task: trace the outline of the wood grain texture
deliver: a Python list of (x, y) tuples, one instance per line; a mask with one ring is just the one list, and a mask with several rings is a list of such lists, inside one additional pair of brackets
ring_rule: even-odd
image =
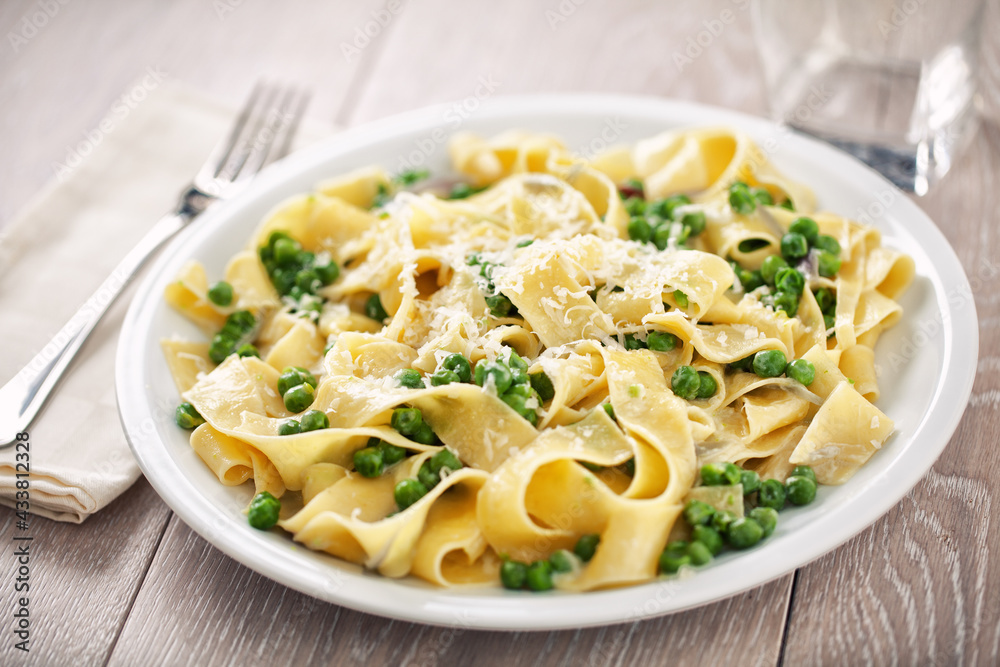
[[(459, 12), (450, 0), (412, 0), (398, 19), (390, 39), (371, 71), (371, 79), (381, 83), (366, 87), (351, 114), (339, 120), (354, 123), (429, 104), (460, 100), (474, 94), (481, 78), (496, 81), (496, 95), (543, 92), (591, 91), (645, 94), (695, 100), (761, 114), (766, 112), (762, 81), (757, 66), (747, 0), (684, 1), (667, 3), (644, 0), (533, 1), (517, 0), (497, 4), (478, 0), (464, 4)], [(674, 54), (682, 55), (708, 22), (719, 32), (708, 45), (691, 51), (696, 56), (688, 62), (675, 63)]]
[(12, 577), (17, 567), (12, 546), (0, 549), (0, 571), (5, 579), (0, 598), (5, 617), (3, 639), (0, 643), (0, 665), (31, 664), (58, 667), (64, 665), (100, 665), (106, 662), (152, 559), (171, 512), (145, 480), (141, 479), (133, 487), (101, 512), (80, 525), (63, 523), (32, 516), (29, 531), (15, 531), (13, 511), (0, 512), (0, 534), (10, 546), (14, 544), (8, 536), (28, 534), (32, 536), (29, 592), (32, 631), (29, 655), (13, 648), (8, 619), (15, 608), (15, 594)]
[(109, 663), (113, 666), (152, 664), (272, 665), (277, 664), (394, 665), (585, 665), (717, 664), (738, 653), (744, 665), (772, 665), (777, 663), (791, 579), (787, 577), (721, 603), (667, 617), (597, 629), (536, 633), (507, 633), (431, 627), (379, 618), (319, 601), (275, 583), (222, 555), (174, 516)]
[(355, 28), (371, 20), (371, 13), (383, 4), (381, 0), (348, 1), (294, 0), (274, 4), (265, 0), (208, 0), (115, 2), (108, 0), (66, 3), (24, 43), (11, 44), (9, 34), (24, 31), (24, 22), (40, 11), (36, 0), (13, 0), (0, 3), (0, 27), (5, 38), (0, 46), (0, 122), (5, 154), (18, 157), (0, 161), (0, 226), (55, 174), (56, 164), (65, 162), (67, 154), (95, 130), (117, 99), (138, 81), (149, 68), (236, 103), (244, 99), (254, 82), (261, 78), (305, 85), (315, 93), (308, 114), (331, 122), (348, 96), (350, 84), (375, 55), (384, 41), (376, 39), (349, 63), (339, 45), (352, 40)]

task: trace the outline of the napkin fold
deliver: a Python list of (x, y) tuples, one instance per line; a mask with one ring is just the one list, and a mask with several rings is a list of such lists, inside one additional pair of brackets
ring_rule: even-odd
[[(160, 216), (172, 209), (180, 193), (230, 126), (238, 110), (176, 83), (167, 82), (145, 90), (144, 99), (114, 105), (110, 114), (67, 149), (65, 159), (53, 164), (54, 179), (8, 224), (0, 228), (0, 385), (6, 383), (43, 348)], [(131, 455), (118, 416), (114, 383), (115, 353), (120, 326), (134, 291), (134, 284), (123, 293), (96, 328), (28, 431), (30, 439), (30, 512), (55, 520), (79, 523), (128, 489), (141, 473)], [(0, 504), (16, 507), (15, 447), (0, 450)], [(296, 146), (330, 133), (332, 128), (307, 120), (300, 125)]]

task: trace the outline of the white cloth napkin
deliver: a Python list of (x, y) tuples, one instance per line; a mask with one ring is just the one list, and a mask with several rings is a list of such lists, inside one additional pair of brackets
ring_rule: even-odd
[[(225, 135), (238, 109), (209, 99), (177, 83), (158, 85), (123, 116), (121, 106), (67, 150), (67, 160), (54, 165), (54, 180), (9, 223), (0, 229), (0, 386), (10, 379), (38, 353), (160, 216), (173, 207), (182, 188), (188, 184), (215, 144)], [(86, 343), (30, 429), (30, 512), (53, 519), (79, 523), (128, 489), (141, 474), (130, 453), (118, 417), (114, 386), (114, 359), (119, 330), (135, 285), (119, 298)], [(0, 451), (0, 503), (14, 508), (16, 487), (14, 446)], [(331, 128), (305, 121), (299, 129), (296, 145), (330, 133)]]

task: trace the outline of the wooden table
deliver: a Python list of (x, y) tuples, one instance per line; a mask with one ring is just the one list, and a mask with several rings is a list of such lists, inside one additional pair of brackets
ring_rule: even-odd
[[(218, 552), (181, 522), (142, 479), (116, 502), (80, 526), (35, 520), (32, 665), (259, 664), (720, 664), (999, 664), (1000, 654), (1000, 533), (991, 514), (1000, 509), (1000, 418), (1000, 299), (993, 280), (974, 281), (981, 328), (980, 361), (972, 401), (950, 445), (933, 469), (899, 505), (849, 543), (798, 571), (750, 592), (704, 608), (630, 625), (575, 631), (513, 634), (442, 629), (395, 622), (322, 603), (270, 581)], [(0, 224), (53, 176), (52, 165), (102, 117), (114, 99), (149, 64), (235, 104), (261, 75), (308, 84), (316, 91), (310, 114), (347, 126), (404, 110), (470, 95), (481, 75), (499, 81), (499, 93), (576, 90), (639, 93), (695, 100), (764, 115), (766, 108), (745, 3), (570, 0), (451, 3), (444, 0), (400, 2), (401, 9), (350, 59), (341, 50), (384, 4), (376, 0), (268, 3), (263, 0), (71, 2), (16, 0), (0, 5), (0, 26), (7, 35), (45, 5), (53, 15), (25, 42), (0, 48)], [(971, 277), (999, 262), (1000, 130), (997, 121), (1000, 58), (993, 48), (985, 61), (987, 122), (945, 181), (917, 203), (941, 226)], [(685, 68), (676, 67), (671, 55), (726, 9), (735, 19)], [(0, 663), (20, 663), (4, 619)], [(12, 512), (0, 512), (0, 535), (11, 534)], [(13, 609), (12, 586), (3, 585), (3, 610)], [(0, 572), (13, 572), (11, 553), (0, 555)]]

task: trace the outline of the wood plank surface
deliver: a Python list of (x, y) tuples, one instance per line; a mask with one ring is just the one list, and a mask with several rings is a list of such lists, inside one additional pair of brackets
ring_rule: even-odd
[[(0, 644), (0, 664), (71, 665), (100, 665), (105, 663), (129, 613), (136, 594), (150, 564), (171, 513), (145, 479), (140, 479), (133, 487), (101, 512), (80, 525), (60, 523), (32, 516), (29, 531), (15, 531), (13, 511), (0, 511), (0, 533), (9, 542), (0, 552), (0, 568), (5, 580), (0, 595), (4, 618), (3, 640)], [(15, 598), (24, 595), (30, 599), (31, 629), (30, 655), (15, 649), (10, 630), (10, 615), (15, 608)], [(31, 535), (30, 591), (15, 593), (12, 573), (16, 572), (13, 534)]]
[(633, 624), (574, 631), (523, 633), (488, 632), (434, 627), (383, 619), (320, 601), (277, 584), (222, 555), (174, 516), (109, 663), (114, 666), (153, 664), (269, 665), (284, 664), (384, 665), (586, 665), (719, 664), (738, 654), (743, 665), (772, 665), (777, 663), (790, 585), (790, 576), (716, 605)]
[[(272, 582), (223, 555), (174, 517), (143, 479), (113, 505), (78, 527), (35, 519), (35, 648), (26, 663), (42, 665), (255, 664), (614, 664), (997, 664), (1000, 660), (1000, 542), (992, 515), (997, 512), (1000, 463), (995, 444), (1000, 440), (1000, 303), (993, 275), (974, 290), (981, 324), (979, 371), (970, 408), (943, 458), (901, 504), (848, 544), (799, 571), (793, 588), (791, 576), (715, 605), (633, 625), (550, 633), (496, 633), (435, 628), (396, 622), (326, 604)], [(150, 65), (219, 97), (239, 101), (259, 75), (300, 82), (316, 91), (310, 116), (353, 124), (428, 104), (473, 96), (482, 78), (496, 80), (496, 94), (579, 90), (640, 93), (695, 100), (764, 115), (766, 108), (746, 3), (724, 0), (660, 3), (638, 0), (468, 2), (411, 0), (365, 42), (358, 35), (385, 3), (307, 0), (271, 4), (263, 0), (69, 2), (18, 50), (0, 46), (0, 142), (8, 159), (0, 161), (0, 226), (54, 175), (53, 165), (102, 118), (116, 98)], [(998, 263), (1000, 128), (989, 123), (946, 180), (918, 203), (940, 224), (970, 275)], [(687, 64), (674, 62), (693, 37), (716, 19), (727, 19), (720, 33)], [(33, 0), (0, 3), (0, 25), (6, 34), (38, 9)], [(987, 81), (1000, 82), (1000, 48), (985, 56)], [(1000, 97), (996, 85), (983, 95), (988, 115), (999, 118)], [(2, 643), (0, 665), (26, 662)], [(10, 550), (0, 555), (0, 573), (14, 571)], [(13, 516), (1, 513), (0, 534), (11, 535)], [(3, 588), (3, 609), (13, 609), (12, 586)], [(358, 53), (345, 55), (341, 44), (357, 40)]]

